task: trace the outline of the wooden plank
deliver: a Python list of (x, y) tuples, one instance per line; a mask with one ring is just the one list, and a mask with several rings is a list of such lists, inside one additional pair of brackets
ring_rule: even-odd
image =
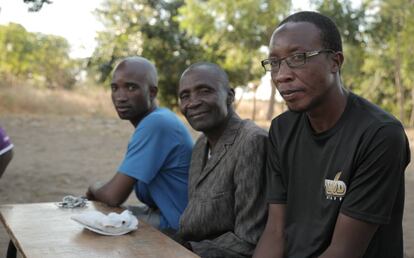
[(96, 210), (106, 213), (113, 211), (120, 213), (122, 209), (114, 209), (100, 203), (94, 202), (89, 202), (87, 208), (65, 209), (60, 208), (54, 203), (45, 203), (2, 205), (0, 207), (0, 216), (3, 224), (8, 232), (10, 237), (23, 257), (34, 258), (40, 258), (57, 257), (61, 258), (78, 257), (102, 258), (107, 257), (115, 257), (176, 258), (196, 258), (197, 256), (152, 227), (141, 221), (139, 223), (138, 229), (128, 234), (120, 236), (106, 236), (100, 235), (83, 228), (83, 227), (69, 218), (73, 215), (87, 211)]

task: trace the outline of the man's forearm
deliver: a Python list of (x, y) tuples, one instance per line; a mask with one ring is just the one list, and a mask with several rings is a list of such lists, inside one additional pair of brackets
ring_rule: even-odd
[(283, 234), (267, 229), (265, 229), (257, 245), (256, 249), (254, 253), (253, 258), (283, 258), (284, 250), (284, 239)]
[(86, 195), (89, 200), (94, 200), (99, 201), (105, 203), (110, 206), (114, 206), (115, 207), (120, 205), (119, 201), (113, 199), (105, 190), (105, 184), (101, 182), (96, 182), (96, 183), (90, 186), (89, 187), (87, 192)]
[(97, 182), (89, 187), (87, 193), (86, 193), (88, 198), (106, 203), (107, 205), (114, 206), (118, 206), (122, 204), (128, 197), (133, 189), (134, 185), (137, 180), (131, 177), (124, 175), (121, 173), (116, 173), (114, 177), (110, 181), (106, 183)]
[(363, 256), (371, 240), (378, 228), (377, 224), (368, 223), (348, 216), (342, 213), (340, 213), (337, 220), (332, 239), (330, 245), (320, 257), (323, 258), (354, 258)]
[(251, 257), (254, 250), (254, 245), (242, 240), (232, 232), (228, 232), (224, 234), (213, 239), (200, 241), (201, 242), (190, 242), (191, 248), (194, 252), (202, 257), (223, 257), (230, 258)]
[(285, 238), (284, 234), (285, 220), (285, 212), (286, 206), (283, 204), (269, 204), (269, 208), (268, 219), (263, 233), (257, 245), (253, 258), (282, 258), (284, 255)]

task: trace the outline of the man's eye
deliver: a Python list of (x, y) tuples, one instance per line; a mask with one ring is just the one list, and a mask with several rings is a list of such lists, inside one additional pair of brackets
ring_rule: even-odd
[(211, 89), (207, 88), (203, 88), (198, 91), (203, 94), (207, 94), (211, 92)]
[(137, 89), (137, 86), (135, 85), (128, 85), (128, 87), (127, 87), (129, 91), (133, 91)]
[(111, 84), (111, 91), (113, 92), (117, 90), (117, 87), (116, 86), (112, 86)]
[(296, 54), (290, 57), (290, 61), (297, 62), (302, 62), (304, 60), (305, 56), (304, 54)]
[(182, 94), (181, 93), (180, 98), (181, 101), (186, 100), (189, 98), (189, 94)]
[(269, 62), (272, 68), (273, 67), (278, 67), (280, 62), (279, 60), (270, 60)]

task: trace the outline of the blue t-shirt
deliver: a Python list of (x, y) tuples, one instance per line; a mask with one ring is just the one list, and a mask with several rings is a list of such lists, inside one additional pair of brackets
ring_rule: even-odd
[(118, 170), (119, 172), (138, 180), (135, 186), (135, 191), (137, 196), (140, 201), (150, 206), (159, 208), (161, 215), (160, 228), (169, 228), (178, 229), (179, 219), (187, 204), (188, 200), (188, 172), (191, 158), (191, 154), (193, 143), (191, 136), (188, 130), (175, 114), (166, 108), (157, 108), (140, 121), (129, 143), (126, 155)]

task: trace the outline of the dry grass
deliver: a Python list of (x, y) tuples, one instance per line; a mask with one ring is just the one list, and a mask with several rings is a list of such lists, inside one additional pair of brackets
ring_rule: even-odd
[[(76, 88), (75, 90), (51, 89), (40, 89), (33, 87), (16, 85), (10, 86), (0, 85), (0, 107), (1, 113), (18, 114), (58, 115), (97, 117), (117, 117), (110, 99), (110, 92), (106, 89), (95, 87), (90, 87)], [(271, 119), (266, 119), (266, 115), (268, 110), (268, 101), (256, 101), (256, 110), (255, 121), (264, 128), (268, 128), (270, 124)], [(248, 119), (253, 119), (253, 100), (243, 100), (235, 104), (237, 113), (243, 118)], [(274, 112), (273, 117), (281, 113), (284, 107), (280, 104), (274, 105)]]
[(110, 93), (106, 90), (98, 88), (88, 89), (65, 90), (57, 89), (53, 90), (47, 89), (41, 89), (25, 86), (0, 86), (0, 109), (2, 113), (25, 114), (60, 115), (81, 116), (113, 117), (116, 116), (110, 98)]
[[(39, 89), (27, 86), (5, 86), (0, 84), (0, 114), (21, 114), (54, 115), (78, 116), (89, 117), (108, 117), (113, 118), (117, 117), (116, 113), (111, 102), (109, 90), (96, 87), (80, 88), (74, 90), (50, 89)], [(260, 126), (266, 129), (270, 126), (271, 119), (266, 119), (266, 115), (268, 110), (268, 101), (262, 101), (258, 100), (256, 103), (256, 109), (255, 122)], [(235, 105), (237, 113), (244, 119), (253, 119), (253, 100), (243, 100)], [(274, 107), (273, 118), (287, 108), (282, 104), (276, 103)], [(414, 128), (406, 128), (410, 142), (414, 142)]]

